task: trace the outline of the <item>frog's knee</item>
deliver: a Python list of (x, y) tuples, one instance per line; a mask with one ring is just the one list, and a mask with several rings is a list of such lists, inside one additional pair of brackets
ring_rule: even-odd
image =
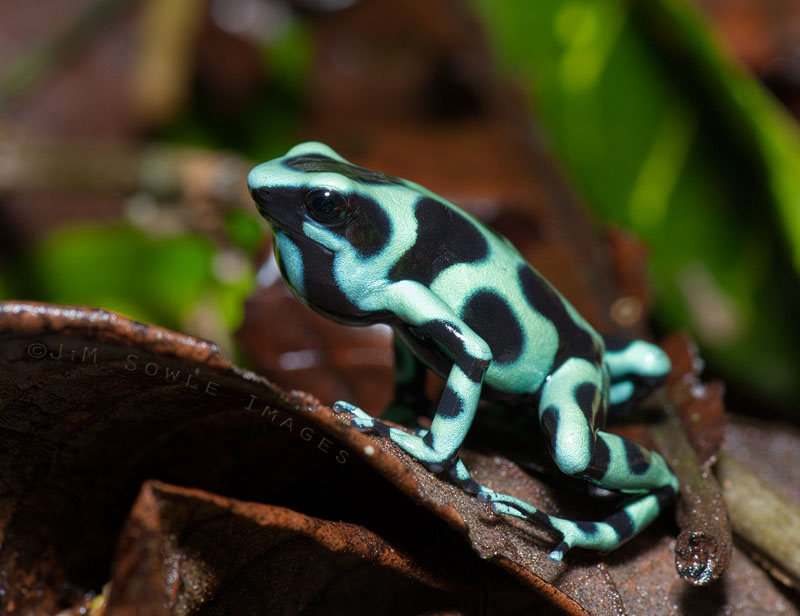
[(588, 426), (575, 425), (571, 426), (565, 421), (558, 421), (557, 411), (551, 406), (542, 415), (542, 422), (551, 439), (551, 457), (561, 472), (571, 476), (583, 476), (590, 465), (593, 457), (594, 445), (594, 438)]
[(665, 352), (659, 347), (653, 344), (640, 342), (642, 346), (640, 370), (641, 374), (645, 376), (662, 377), (666, 376), (670, 372), (671, 366), (671, 361)]
[(567, 451), (561, 454), (557, 453), (554, 457), (555, 462), (560, 471), (567, 475), (577, 477), (583, 477), (586, 473), (590, 466), (591, 458), (589, 449), (578, 451)]
[(632, 340), (620, 345), (616, 343), (607, 347), (603, 360), (609, 370), (613, 382), (624, 375), (631, 374), (650, 379), (660, 379), (666, 376), (671, 368), (671, 363), (669, 358), (661, 348), (653, 344), (640, 340)]

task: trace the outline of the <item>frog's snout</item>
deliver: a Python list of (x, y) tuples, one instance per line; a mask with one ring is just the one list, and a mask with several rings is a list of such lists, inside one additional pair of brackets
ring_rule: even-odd
[(251, 188), (250, 192), (251, 196), (257, 205), (259, 210), (262, 214), (265, 213), (267, 208), (271, 202), (271, 192), (269, 188), (263, 186), (261, 187)]

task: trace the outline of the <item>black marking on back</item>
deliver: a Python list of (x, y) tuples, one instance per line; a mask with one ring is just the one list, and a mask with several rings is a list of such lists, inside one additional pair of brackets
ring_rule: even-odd
[(361, 167), (320, 154), (310, 154), (293, 157), (285, 160), (282, 164), (293, 170), (311, 173), (336, 173), (355, 181), (367, 184), (390, 185), (404, 185), (403, 180), (386, 174)]
[(489, 345), (492, 352), (492, 360), (500, 364), (513, 362), (521, 355), (524, 344), (524, 335), (521, 325), (506, 300), (494, 292), (483, 289), (472, 294), (461, 310), (461, 317), (468, 326)]
[(417, 237), (413, 245), (394, 265), (388, 275), (391, 281), (414, 280), (428, 287), (442, 271), (455, 264), (472, 263), (485, 259), (488, 254), (488, 243), (476, 225), (456, 210), (428, 197), (421, 197), (415, 205), (415, 216), (417, 224)]
[(585, 417), (587, 424), (591, 429), (594, 425), (595, 416), (594, 412), (596, 403), (596, 398), (598, 391), (597, 387), (592, 383), (582, 383), (575, 388), (574, 395), (576, 402), (583, 413)]
[(625, 438), (623, 441), (627, 465), (630, 471), (635, 475), (642, 475), (647, 472), (650, 466), (649, 462), (643, 455), (641, 447), (635, 443)]
[(524, 295), (531, 308), (545, 317), (555, 325), (559, 335), (559, 346), (554, 359), (553, 371), (569, 357), (584, 358), (593, 362), (601, 360), (602, 349), (593, 336), (582, 327), (575, 323), (567, 311), (562, 297), (542, 276), (527, 264), (521, 264), (518, 269), (519, 282)]
[(439, 405), (437, 411), (437, 415), (446, 418), (453, 418), (457, 417), (463, 413), (464, 407), (462, 399), (452, 387), (448, 385), (444, 389), (440, 399)]

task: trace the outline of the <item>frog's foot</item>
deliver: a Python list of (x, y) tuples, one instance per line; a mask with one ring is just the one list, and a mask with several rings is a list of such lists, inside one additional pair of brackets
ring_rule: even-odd
[(372, 431), (390, 440), (402, 449), (417, 459), (433, 472), (438, 473), (452, 466), (452, 459), (438, 451), (427, 443), (429, 430), (421, 428), (412, 429), (411, 433), (403, 429), (390, 426), (371, 416), (356, 406), (346, 402), (340, 401), (333, 405), (334, 412), (339, 413), (346, 412), (352, 414), (351, 424), (361, 432)]
[(541, 527), (555, 531), (561, 536), (561, 542), (548, 554), (552, 560), (561, 561), (568, 550), (574, 547), (579, 547), (597, 550), (610, 550), (616, 548), (639, 532), (648, 525), (667, 507), (674, 497), (675, 491), (669, 486), (632, 500), (602, 521), (575, 521), (548, 515), (530, 504), (515, 497), (497, 492), (480, 484), (471, 477), (463, 463), (458, 459), (450, 470), (449, 474), (456, 484), (466, 491), (477, 495), (478, 499), (489, 504), (496, 513), (525, 519)]
[(637, 534), (651, 523), (673, 500), (675, 492), (668, 487), (634, 499), (601, 521), (575, 521), (548, 515), (520, 500), (506, 495), (496, 494), (489, 500), (496, 512), (525, 519), (556, 531), (562, 536), (561, 541), (549, 555), (552, 560), (560, 561), (568, 550), (574, 547), (588, 548), (594, 550), (613, 550)]

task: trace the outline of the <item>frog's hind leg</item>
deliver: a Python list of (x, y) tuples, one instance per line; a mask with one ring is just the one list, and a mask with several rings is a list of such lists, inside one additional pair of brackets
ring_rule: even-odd
[(670, 370), (670, 360), (659, 347), (641, 340), (629, 340), (605, 335), (604, 340), (606, 349), (603, 360), (610, 379), (608, 416), (610, 420), (623, 416), (634, 408), (656, 388), (664, 382)]
[[(598, 428), (604, 425), (607, 401), (603, 395), (603, 371), (599, 365), (581, 358), (569, 358), (553, 373), (542, 388), (539, 411), (539, 420), (550, 447), (551, 456), (561, 471), (571, 476), (585, 479), (601, 487), (624, 493), (643, 495), (605, 520), (609, 528), (592, 525), (561, 529), (554, 525), (564, 535), (563, 550), (576, 545), (598, 549), (614, 547), (640, 531), (656, 517), (665, 502), (677, 493), (678, 483), (674, 475), (660, 455), (630, 440), (603, 431)], [(605, 533), (613, 529), (616, 540)], [(663, 490), (663, 495), (652, 494)]]
[(480, 484), (472, 478), (462, 461), (458, 460), (449, 472), (450, 476), (459, 487), (472, 494), (476, 494), (480, 501), (489, 503), (495, 512), (527, 520), (541, 527), (555, 531), (561, 535), (561, 542), (548, 554), (551, 559), (561, 561), (565, 553), (572, 547), (581, 547), (599, 550), (612, 550), (647, 526), (669, 505), (675, 493), (670, 487), (660, 489), (630, 501), (602, 521), (574, 521), (546, 514), (532, 505), (515, 497), (497, 492)]

